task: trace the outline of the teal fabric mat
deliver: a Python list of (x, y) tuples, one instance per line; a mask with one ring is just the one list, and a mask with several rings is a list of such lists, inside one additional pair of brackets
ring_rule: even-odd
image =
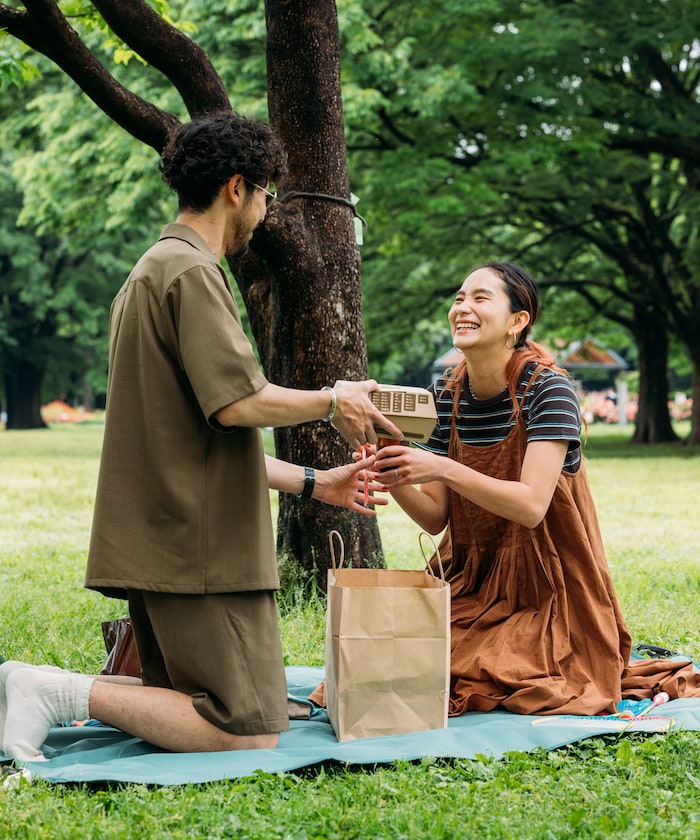
[[(282, 734), (278, 749), (198, 754), (178, 754), (168, 753), (110, 727), (95, 725), (52, 729), (44, 749), (48, 761), (27, 764), (34, 777), (53, 782), (128, 782), (167, 785), (204, 782), (248, 776), (258, 771), (277, 773), (330, 761), (361, 765), (386, 764), (398, 759), (412, 760), (427, 756), (473, 758), (479, 754), (496, 757), (511, 751), (529, 751), (541, 746), (551, 749), (585, 738), (619, 730), (623, 722), (597, 717), (574, 717), (522, 716), (503, 711), (484, 713), (472, 712), (450, 720), (447, 729), (338, 743), (324, 710), (316, 710), (309, 721), (292, 721), (290, 731)], [(673, 700), (659, 707), (658, 714), (673, 720), (671, 728), (700, 731), (700, 698)], [(303, 701), (324, 676), (323, 668), (288, 667), (287, 676), (289, 693)]]

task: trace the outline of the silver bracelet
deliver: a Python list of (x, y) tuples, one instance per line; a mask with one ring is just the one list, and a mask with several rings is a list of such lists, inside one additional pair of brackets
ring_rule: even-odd
[(329, 423), (334, 417), (336, 411), (337, 401), (336, 394), (334, 390), (331, 386), (323, 386), (321, 390), (330, 392), (331, 398), (331, 404), (329, 412), (326, 417), (322, 418), (323, 422)]

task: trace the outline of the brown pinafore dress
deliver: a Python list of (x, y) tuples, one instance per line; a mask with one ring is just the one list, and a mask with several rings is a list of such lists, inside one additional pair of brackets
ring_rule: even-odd
[[(562, 471), (550, 506), (543, 521), (534, 530), (488, 512), (453, 491), (449, 491), (449, 524), (439, 548), (452, 596), (451, 683), (450, 716), (472, 710), (487, 711), (500, 707), (520, 714), (584, 714), (613, 713), (623, 694), (640, 699), (664, 688), (672, 696), (700, 693), (700, 681), (691, 664), (665, 660), (642, 661), (629, 666), (631, 639), (612, 584), (597, 518), (583, 462), (575, 475)], [(498, 479), (519, 480), (527, 442), (526, 426), (520, 415), (506, 438), (497, 444), (478, 446), (461, 443), (453, 416), (449, 456), (458, 462)]]

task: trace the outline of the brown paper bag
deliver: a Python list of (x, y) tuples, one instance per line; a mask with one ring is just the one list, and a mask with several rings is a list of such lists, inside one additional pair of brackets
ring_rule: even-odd
[[(343, 569), (344, 547), (337, 530), (329, 534), (332, 564), (328, 574), (326, 656), (326, 700), (329, 719), (339, 741), (412, 732), (446, 727), (450, 684), (450, 585), (430, 570)], [(340, 562), (336, 564), (333, 536), (340, 544)]]

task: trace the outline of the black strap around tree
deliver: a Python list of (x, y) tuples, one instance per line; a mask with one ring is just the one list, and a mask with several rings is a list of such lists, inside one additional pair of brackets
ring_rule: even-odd
[(351, 200), (343, 197), (327, 194), (308, 192), (291, 191), (282, 196), (278, 196), (278, 201), (282, 202), (293, 199), (300, 198), (314, 198), (334, 202), (345, 205), (351, 209), (355, 217), (359, 218), (363, 225), (367, 227), (366, 220), (358, 213), (354, 204)]

